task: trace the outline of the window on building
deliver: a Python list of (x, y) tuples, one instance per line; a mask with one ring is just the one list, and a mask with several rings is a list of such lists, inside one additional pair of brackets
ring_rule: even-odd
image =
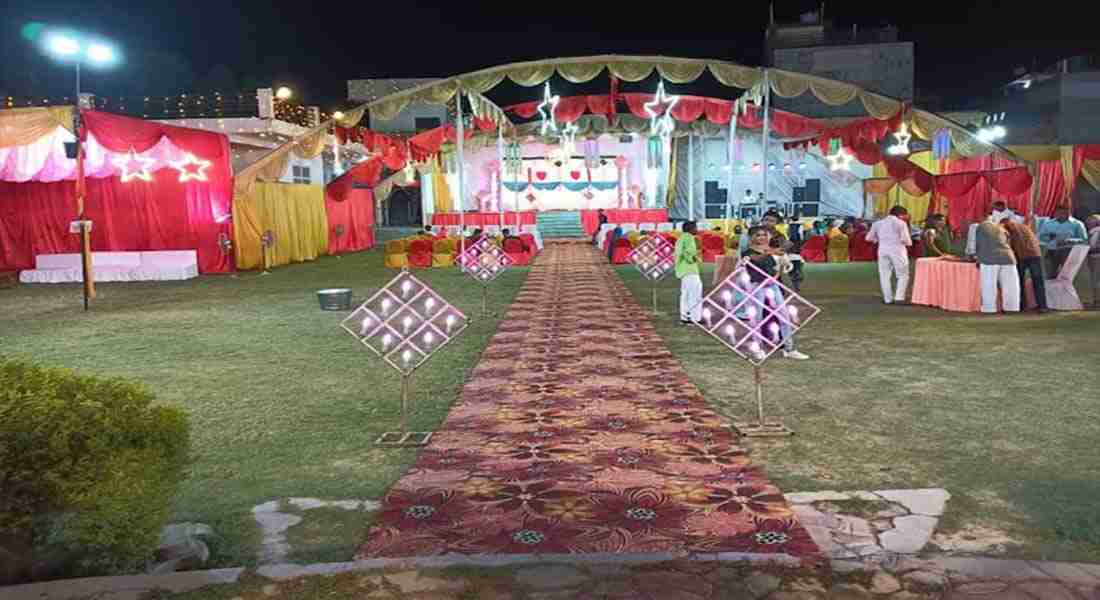
[(311, 170), (309, 166), (300, 166), (296, 165), (292, 167), (292, 182), (298, 184), (308, 184), (312, 183)]
[(440, 126), (440, 119), (435, 117), (417, 117), (415, 120), (415, 127), (417, 131), (422, 131), (436, 128)]

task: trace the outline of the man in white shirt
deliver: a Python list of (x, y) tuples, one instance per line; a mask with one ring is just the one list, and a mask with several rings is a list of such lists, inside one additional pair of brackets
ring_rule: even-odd
[[(866, 237), (867, 241), (878, 244), (878, 266), (883, 297), (886, 304), (901, 303), (905, 302), (909, 276), (908, 248), (913, 244), (909, 226), (904, 219), (908, 214), (907, 210), (900, 206), (894, 206), (887, 217), (874, 223)], [(896, 290), (892, 288), (891, 275), (896, 278)]]

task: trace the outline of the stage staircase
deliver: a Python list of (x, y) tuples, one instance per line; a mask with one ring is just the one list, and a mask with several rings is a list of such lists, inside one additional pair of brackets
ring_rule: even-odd
[(544, 239), (582, 238), (586, 237), (581, 220), (580, 211), (548, 211), (536, 213), (537, 224), (539, 231)]

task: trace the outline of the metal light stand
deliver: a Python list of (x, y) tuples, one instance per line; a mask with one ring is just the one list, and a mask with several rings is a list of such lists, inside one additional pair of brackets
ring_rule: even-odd
[(481, 317), (497, 316), (488, 308), (488, 285), (511, 266), (515, 262), (486, 235), (482, 236), (472, 244), (467, 246), (465, 251), (458, 258), (459, 267), (466, 273), (482, 285), (482, 308)]
[[(334, 234), (336, 239), (338, 240), (345, 234), (345, 229), (343, 225), (336, 225), (334, 229)], [(342, 258), (340, 254), (336, 254), (335, 256), (338, 260)]]
[(628, 254), (628, 259), (643, 276), (652, 283), (652, 315), (658, 316), (662, 314), (658, 308), (658, 283), (673, 270), (675, 259), (675, 250), (672, 244), (658, 235), (653, 235), (641, 243)]
[(384, 431), (375, 441), (376, 445), (384, 447), (417, 447), (426, 445), (431, 440), (432, 432), (409, 430), (410, 387), (412, 374), (437, 352), (465, 330), (469, 322), (465, 315), (428, 286), (411, 274), (406, 268), (341, 322), (341, 327), (401, 374), (401, 414), (399, 431)]
[(266, 230), (261, 238), (263, 269), (261, 275), (270, 275), (269, 269), (270, 261), (269, 252), (274, 243), (274, 233), (270, 230)]
[(747, 259), (742, 259), (735, 270), (701, 301), (702, 319), (699, 326), (729, 349), (752, 365), (756, 408), (756, 422), (735, 422), (733, 426), (739, 434), (748, 437), (783, 437), (793, 435), (793, 431), (779, 421), (768, 420), (765, 416), (763, 382), (763, 366), (776, 352), (780, 351), (788, 336), (793, 336), (819, 314), (821, 309), (781, 283), (777, 277), (770, 276)]

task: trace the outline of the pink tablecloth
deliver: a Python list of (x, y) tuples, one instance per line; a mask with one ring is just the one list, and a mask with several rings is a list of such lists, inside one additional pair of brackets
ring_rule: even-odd
[[(461, 216), (456, 211), (447, 213), (436, 213), (432, 215), (432, 224), (438, 226), (459, 225), (461, 219), (467, 226), (480, 227), (500, 224), (500, 213), (467, 212)], [(536, 213), (528, 211), (518, 212), (504, 212), (505, 227), (515, 226), (518, 213), (520, 225), (536, 224)]]
[[(941, 258), (920, 258), (916, 260), (915, 277), (912, 294), (912, 303), (940, 308), (951, 311), (962, 312), (981, 312), (981, 281), (979, 267), (974, 263), (954, 261)], [(1028, 278), (1022, 291), (1022, 304), (1024, 308), (1035, 307), (1034, 295)]]

